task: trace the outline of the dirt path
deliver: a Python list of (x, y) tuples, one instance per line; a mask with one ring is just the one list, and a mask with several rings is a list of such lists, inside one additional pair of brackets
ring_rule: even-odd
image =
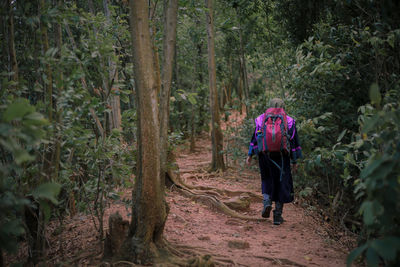
[[(167, 200), (171, 208), (164, 233), (167, 240), (177, 246), (181, 245), (195, 247), (197, 252), (204, 254), (211, 254), (216, 258), (228, 259), (240, 266), (344, 266), (347, 253), (346, 247), (338, 241), (334, 241), (329, 238), (326, 229), (329, 225), (322, 222), (307, 214), (307, 210), (295, 204), (285, 205), (283, 215), (285, 222), (279, 226), (273, 226), (271, 218), (262, 222), (246, 221), (232, 218), (183, 196), (177, 191), (172, 188), (167, 191)], [(79, 214), (71, 218), (65, 219), (61, 232), (58, 222), (51, 223), (49, 227), (47, 265), (52, 266), (99, 266), (102, 258), (102, 246), (97, 237), (97, 233), (90, 215)], [(197, 140), (197, 152), (190, 154), (186, 148), (179, 152), (177, 160), (180, 170), (181, 177), (187, 184), (201, 186), (211, 186), (221, 189), (249, 191), (259, 194), (260, 181), (259, 174), (256, 167), (240, 169), (239, 164), (223, 173), (210, 173), (206, 171), (211, 161), (210, 140), (206, 135)], [(109, 205), (105, 213), (104, 222), (106, 229), (109, 215), (117, 211), (126, 219), (130, 220), (130, 209), (119, 200)], [(250, 204), (250, 210), (242, 213), (248, 216), (260, 217), (262, 205), (261, 200)], [(27, 246), (23, 245), (18, 254), (17, 258), (12, 257), (12, 262), (26, 260)], [(123, 189), (125, 199), (130, 197), (130, 189)]]
[[(253, 266), (344, 266), (347, 253), (345, 246), (329, 239), (323, 225), (311, 216), (307, 216), (304, 209), (294, 204), (285, 204), (283, 216), (286, 222), (279, 226), (273, 225), (271, 218), (262, 222), (250, 222), (231, 218), (182, 196), (177, 192), (173, 190), (168, 193), (167, 199), (171, 206), (171, 210), (166, 225), (165, 234), (168, 240), (178, 243), (197, 247), (232, 260), (238, 265)], [(206, 173), (206, 170), (211, 160), (210, 141), (202, 139), (197, 144), (198, 150), (192, 154), (184, 152), (179, 156), (178, 161), (182, 178), (189, 184), (194, 185), (210, 186), (232, 190), (244, 190), (259, 193), (260, 184), (258, 171), (254, 168), (248, 168), (242, 170), (231, 168), (226, 172), (219, 174)], [(252, 203), (249, 211), (244, 214), (252, 216), (260, 216), (262, 205), (261, 200), (260, 203)]]

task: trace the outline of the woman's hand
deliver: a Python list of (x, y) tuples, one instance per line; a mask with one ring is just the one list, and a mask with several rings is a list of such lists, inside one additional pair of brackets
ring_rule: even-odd
[(246, 160), (246, 163), (249, 167), (251, 164), (252, 157), (250, 156), (248, 156)]

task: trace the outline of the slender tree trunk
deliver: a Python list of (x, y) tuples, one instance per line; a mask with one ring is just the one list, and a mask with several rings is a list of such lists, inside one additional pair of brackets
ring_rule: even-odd
[[(55, 157), (53, 158), (54, 174), (54, 178), (57, 179), (59, 175), (60, 164), (61, 148), (61, 135), (62, 111), (61, 107), (58, 111), (57, 99), (55, 107), (56, 115), (56, 123), (57, 121), (56, 134)], [(55, 36), (56, 44), (58, 51), (56, 56), (59, 62), (61, 60), (62, 38), (62, 28), (60, 23), (56, 23), (55, 27), (55, 31), (56, 35)], [(58, 67), (58, 70), (56, 76), (56, 83), (58, 91), (58, 96), (60, 96), (63, 90), (63, 72), (62, 68)], [(62, 0), (58, 0), (57, 5), (59, 9), (62, 7)]]
[[(237, 83), (237, 94), (239, 99), (240, 105), (242, 102), (244, 93), (243, 92), (243, 87), (242, 76), (240, 75), (242, 72), (242, 65), (239, 58), (239, 76), (238, 74), (236, 85)], [(243, 109), (241, 105), (240, 110), (240, 114), (242, 114), (242, 111)]]
[[(110, 95), (108, 99), (108, 103), (110, 104), (112, 111), (110, 115), (110, 129), (117, 128), (117, 129), (121, 129), (121, 112), (120, 103), (119, 88), (115, 87), (111, 89)], [(116, 62), (114, 62), (111, 58), (108, 60), (109, 70), (109, 81), (113, 82), (109, 83), (112, 88), (112, 85), (118, 82), (118, 70)], [(107, 24), (110, 24), (110, 12), (108, 6), (108, 0), (103, 0), (103, 6), (105, 15), (107, 19)]]
[[(9, 53), (11, 65), (11, 71), (13, 72), (12, 76), (12, 80), (17, 83), (18, 81), (18, 65), (16, 55), (15, 45), (14, 28), (14, 21), (12, 4), (12, 0), (5, 0), (7, 1), (8, 15), (8, 35), (9, 43), (8, 41), (9, 49)], [(15, 85), (15, 90), (17, 89), (17, 85)]]
[(138, 163), (135, 187), (132, 193), (132, 219), (128, 237), (125, 241), (122, 253), (123, 258), (139, 263), (144, 264), (152, 263), (155, 257), (157, 257), (159, 248), (163, 242), (162, 236), (168, 212), (165, 200), (164, 186), (161, 182), (160, 176), (159, 129), (157, 94), (160, 88), (157, 88), (156, 74), (154, 68), (154, 60), (149, 29), (148, 12), (148, 0), (130, 0), (130, 9), (132, 44), (134, 63), (135, 82), (137, 91), (138, 119)]
[[(53, 97), (52, 99), (53, 91), (53, 85), (52, 72), (51, 67), (49, 63), (46, 64), (45, 72), (47, 80), (47, 81), (44, 82), (45, 86), (45, 91), (48, 116), (50, 122), (54, 121), (53, 120)], [(40, 28), (42, 39), (42, 45), (44, 55), (48, 50), (49, 48), (48, 34), (47, 31), (47, 26), (42, 20), (40, 24)], [(45, 7), (45, 0), (39, 0), (40, 10), (40, 12), (44, 11)]]
[(224, 85), (223, 83), (220, 87), (220, 90), (216, 92), (219, 94), (219, 102), (218, 100), (220, 112), (223, 112), (225, 104), (224, 86)]
[(190, 152), (193, 153), (195, 152), (195, 119), (195, 110), (194, 105), (192, 105), (191, 116), (191, 124), (190, 141)]
[(243, 45), (242, 29), (240, 23), (239, 25), (239, 31), (240, 51), (240, 56), (241, 74), (243, 85), (244, 98), (245, 102), (246, 110), (246, 114), (248, 111), (248, 107), (249, 91), (249, 87), (248, 83), (247, 74), (246, 62)]
[[(195, 152), (195, 105), (191, 104), (191, 109), (190, 128), (190, 152), (193, 153)], [(197, 65), (195, 61), (193, 65), (194, 66), (193, 70), (194, 78), (193, 76), (194, 80), (195, 80), (197, 76)], [(196, 92), (196, 83), (193, 83), (192, 91)], [(193, 56), (196, 61), (196, 50)]]
[(230, 105), (232, 102), (232, 95), (233, 79), (233, 74), (232, 61), (232, 57), (230, 54), (229, 59), (228, 65), (229, 71), (229, 83), (227, 93), (228, 97), (227, 95), (228, 100), (227, 100)]
[[(49, 122), (53, 125), (53, 78), (52, 67), (50, 63), (45, 63), (45, 77), (43, 81), (44, 85), (44, 90), (45, 100), (48, 118)], [(43, 167), (43, 171), (45, 174), (48, 181), (53, 179), (53, 170), (54, 166), (52, 165), (53, 161), (54, 151), (55, 153), (55, 147), (51, 145), (45, 145), (44, 162)], [(40, 21), (40, 26), (41, 42), (43, 53), (43, 57), (45, 57), (46, 53), (49, 49), (49, 41), (48, 34), (47, 25), (44, 21)], [(39, 14), (42, 15), (46, 8), (46, 0), (39, 0)], [(54, 135), (54, 125), (53, 127), (53, 133)], [(52, 138), (55, 136), (53, 135)]]
[(167, 170), (168, 137), (170, 101), (173, 67), (173, 63), (175, 55), (176, 33), (177, 22), (178, 0), (164, 0), (164, 24), (163, 51), (162, 74), (162, 83), (160, 97), (160, 133), (161, 177), (162, 181), (165, 180), (165, 174)]
[(208, 39), (208, 68), (209, 76), (210, 98), (211, 125), (212, 145), (212, 155), (211, 170), (225, 170), (223, 155), (221, 152), (223, 149), (223, 137), (220, 126), (220, 118), (218, 102), (218, 96), (216, 84), (216, 75), (215, 54), (214, 45), (213, 12), (213, 5), (212, 0), (205, 0), (205, 4), (207, 9), (206, 16), (206, 23)]
[[(202, 86), (204, 81), (202, 70), (202, 59), (203, 53), (202, 46), (202, 42), (201, 42), (197, 44), (197, 55), (196, 59), (198, 81), (199, 81), (200, 86)], [(198, 125), (200, 126), (199, 128), (204, 126), (205, 124), (205, 116), (206, 110), (203, 104), (206, 101), (201, 101), (201, 102), (199, 106), (199, 120)], [(202, 95), (198, 95), (202, 98), (200, 99), (205, 99), (204, 95), (203, 90), (201, 91)]]

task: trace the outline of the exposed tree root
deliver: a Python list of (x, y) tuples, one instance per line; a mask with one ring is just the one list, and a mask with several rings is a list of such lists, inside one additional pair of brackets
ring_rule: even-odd
[(217, 196), (219, 197), (224, 196), (232, 197), (239, 196), (243, 194), (247, 194), (252, 202), (257, 202), (262, 200), (262, 196), (250, 191), (233, 191), (225, 189), (221, 189), (217, 188), (202, 186), (195, 186), (186, 184), (182, 182), (181, 182), (184, 186), (190, 189), (195, 190), (199, 190), (205, 193)]
[[(214, 265), (221, 266), (240, 266), (236, 262), (222, 255), (213, 254), (213, 253), (203, 248), (197, 247), (191, 247), (189, 246), (176, 244), (175, 246), (177, 250), (183, 253), (187, 256), (193, 256), (188, 260), (189, 266), (216, 266)], [(201, 255), (198, 254), (201, 253)]]
[[(168, 171), (167, 176), (172, 184), (171, 188), (175, 188), (178, 191), (183, 195), (192, 199), (203, 203), (214, 208), (223, 213), (234, 218), (250, 221), (264, 221), (267, 219), (261, 218), (257, 218), (243, 215), (233, 210), (226, 205), (219, 199), (214, 195), (207, 194), (210, 190), (214, 190), (214, 188), (207, 188), (208, 191), (205, 192), (201, 192), (193, 190), (187, 185), (182, 182), (181, 179), (177, 178), (172, 171)], [(241, 192), (241, 194), (245, 193), (250, 195), (253, 192)], [(233, 194), (238, 194), (238, 192), (232, 191), (227, 191), (231, 193), (236, 192)], [(222, 193), (225, 190), (221, 190)]]
[(173, 173), (170, 169), (167, 174), (176, 185), (177, 182), (185, 187), (190, 189), (193, 190), (199, 190), (204, 192), (202, 193), (205, 193), (215, 195), (219, 197), (224, 196), (232, 197), (237, 196), (239, 196), (245, 193), (249, 196), (252, 202), (256, 202), (262, 200), (262, 196), (250, 191), (233, 191), (225, 189), (221, 189), (213, 187), (203, 186), (196, 186), (187, 184), (181, 179), (179, 174)]
[(201, 194), (197, 194), (188, 189), (184, 188), (181, 188), (177, 187), (176, 189), (183, 195), (192, 199), (196, 201), (199, 201), (207, 205), (215, 208), (219, 211), (225, 214), (234, 218), (251, 221), (266, 221), (266, 219), (262, 218), (257, 218), (243, 215), (231, 209), (218, 199), (216, 197), (208, 195)]

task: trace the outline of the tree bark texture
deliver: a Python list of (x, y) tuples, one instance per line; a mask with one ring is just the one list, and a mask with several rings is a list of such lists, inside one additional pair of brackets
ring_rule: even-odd
[(209, 77), (210, 99), (211, 124), (212, 150), (212, 155), (211, 170), (225, 170), (223, 155), (221, 152), (223, 149), (223, 137), (220, 126), (220, 117), (218, 101), (218, 96), (216, 84), (216, 71), (215, 56), (214, 41), (213, 18), (213, 5), (212, 0), (205, 0), (205, 4), (207, 9), (206, 14), (206, 23), (208, 39), (208, 67)]
[[(119, 92), (119, 88), (116, 87), (112, 88), (112, 85), (118, 81), (118, 73), (117, 64), (110, 57), (108, 61), (109, 69), (109, 83), (107, 83), (111, 86), (110, 90), (111, 90), (108, 101), (111, 107), (112, 111), (110, 115), (110, 128), (112, 129), (114, 128), (121, 129), (121, 123), (122, 125), (121, 116), (120, 99)], [(105, 15), (107, 19), (107, 23), (110, 24), (110, 12), (108, 6), (108, 0), (103, 0), (103, 6)]]
[(176, 30), (177, 24), (178, 0), (164, 0), (164, 19), (163, 50), (162, 73), (161, 72), (162, 80), (160, 98), (160, 135), (161, 175), (161, 179), (165, 181), (165, 174), (167, 171), (168, 136), (169, 122), (170, 99), (172, 80), (173, 64), (175, 56)]
[[(159, 52), (158, 48), (156, 44), (156, 38), (157, 30), (156, 26), (157, 22), (156, 18), (158, 1), (153, 1), (149, 0), (149, 20), (151, 25), (150, 28), (150, 37), (151, 41), (154, 60), (154, 67), (156, 74), (156, 85), (158, 89), (161, 90), (161, 78), (160, 69), (159, 56)], [(160, 95), (160, 91), (158, 91), (157, 97), (158, 96)]]
[(135, 187), (132, 193), (133, 206), (132, 207), (132, 219), (128, 237), (123, 246), (122, 257), (137, 263), (145, 264), (150, 263), (158, 256), (158, 250), (163, 242), (162, 236), (168, 212), (164, 192), (164, 186), (161, 182), (160, 175), (160, 152), (157, 93), (159, 89), (157, 87), (156, 74), (149, 30), (148, 11), (148, 0), (130, 0), (130, 7), (131, 30), (135, 80), (137, 93), (138, 131), (138, 163)]

